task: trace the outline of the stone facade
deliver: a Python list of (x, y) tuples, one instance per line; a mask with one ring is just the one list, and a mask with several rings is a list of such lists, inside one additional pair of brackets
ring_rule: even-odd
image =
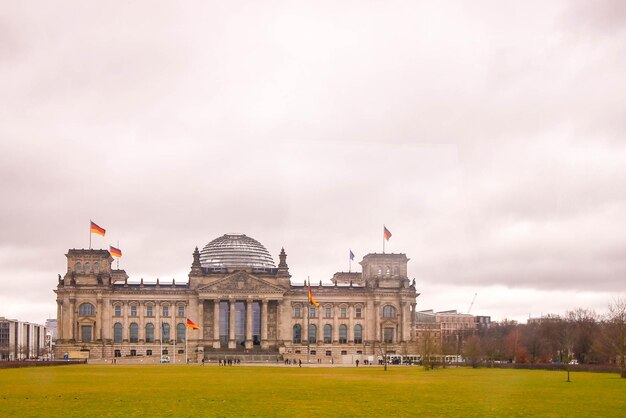
[[(308, 286), (302, 281), (298, 284), (292, 283), (284, 250), (279, 255), (280, 262), (276, 268), (234, 267), (207, 268), (200, 263), (200, 252), (196, 248), (187, 282), (131, 283), (125, 271), (112, 269), (113, 259), (108, 251), (70, 249), (67, 255), (67, 273), (59, 278), (56, 290), (58, 331), (55, 352), (57, 359), (64, 356), (97, 359), (125, 358), (158, 359), (161, 354), (177, 354), (179, 362), (186, 357), (193, 362), (216, 355), (263, 353), (294, 360), (298, 359), (321, 362), (340, 362), (347, 357), (379, 355), (383, 348), (389, 353), (409, 354), (416, 352), (414, 315), (417, 292), (407, 276), (407, 257), (403, 254), (367, 254), (361, 262), (363, 272), (340, 276), (345, 280), (334, 280), (332, 285), (314, 285), (310, 290), (320, 305), (316, 308), (308, 301)], [(199, 326), (199, 330), (187, 329), (187, 318)]]

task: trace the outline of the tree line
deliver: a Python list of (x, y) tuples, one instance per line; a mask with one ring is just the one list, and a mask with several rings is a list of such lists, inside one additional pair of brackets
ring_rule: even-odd
[[(626, 299), (617, 299), (610, 304), (607, 315), (598, 315), (592, 310), (580, 308), (568, 312), (564, 315), (550, 315), (522, 324), (507, 320), (492, 323), (490, 327), (444, 336), (438, 349), (442, 354), (461, 354), (467, 363), (475, 367), (481, 364), (507, 363), (538, 364), (562, 364), (568, 369), (571, 364), (586, 364), (619, 365), (621, 376), (626, 379)], [(433, 344), (428, 337), (421, 344)], [(427, 352), (433, 352), (433, 347), (425, 348)]]

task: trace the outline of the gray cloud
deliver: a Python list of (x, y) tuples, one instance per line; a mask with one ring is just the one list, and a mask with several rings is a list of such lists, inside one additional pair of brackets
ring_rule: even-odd
[[(523, 317), (527, 311), (569, 309), (553, 296), (566, 287), (580, 305), (601, 311), (613, 292), (623, 293), (626, 195), (624, 123), (626, 56), (622, 1), (531, 3), (486, 2), (477, 4), (379, 3), (299, 5), (294, 3), (255, 4), (100, 3), (68, 2), (52, 5), (10, 1), (0, 14), (0, 169), (0, 188), (5, 202), (0, 209), (0, 314), (40, 321), (54, 309), (55, 274), (64, 272), (67, 248), (88, 246), (87, 222), (92, 218), (108, 230), (106, 238), (94, 237), (94, 246), (120, 245), (125, 253), (121, 264), (133, 278), (186, 278), (193, 249), (226, 232), (244, 232), (262, 242), (275, 257), (284, 245), (295, 281), (329, 279), (336, 270), (347, 270), (349, 247), (359, 256), (382, 249), (382, 223), (394, 232), (387, 251), (404, 252), (411, 258), (410, 273), (421, 285), (420, 307), (463, 309), (477, 290), (495, 300), (476, 307), (495, 317)], [(518, 306), (512, 309), (511, 294), (517, 295)]]

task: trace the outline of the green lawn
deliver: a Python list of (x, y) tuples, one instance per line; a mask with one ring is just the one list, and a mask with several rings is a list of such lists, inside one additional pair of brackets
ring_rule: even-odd
[(395, 366), (385, 372), (379, 367), (341, 368), (255, 367), (234, 366), (228, 367), (184, 365), (103, 366), (81, 365), (0, 370), (0, 417), (48, 416), (258, 416), (421, 416), (498, 417), (523, 416), (586, 416), (591, 417), (626, 416), (626, 380), (614, 374), (572, 373), (572, 382), (567, 384), (565, 372), (457, 368), (426, 371), (417, 367)]

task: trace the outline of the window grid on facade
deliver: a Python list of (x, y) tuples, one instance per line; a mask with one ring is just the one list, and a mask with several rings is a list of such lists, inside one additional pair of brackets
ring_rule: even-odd
[(131, 305), (130, 310), (130, 316), (134, 316), (133, 317), (137, 316), (137, 306), (135, 305)]
[(147, 343), (151, 343), (154, 342), (154, 325), (151, 323), (147, 323), (149, 324), (146, 324), (145, 336), (145, 340)]
[(152, 305), (148, 305), (146, 308), (146, 316), (151, 317), (153, 316), (153, 307)]
[(178, 309), (178, 316), (180, 317), (184, 317), (185, 315), (185, 307), (183, 306), (179, 306)]
[(165, 305), (164, 307), (163, 305), (162, 312), (163, 310), (163, 315), (164, 317), (168, 317), (169, 315), (169, 306)]
[(309, 318), (316, 318), (317, 316), (317, 311), (316, 307), (310, 306), (308, 310), (309, 312)]
[(324, 343), (326, 344), (330, 344), (332, 341), (332, 327), (330, 324), (326, 324), (324, 327)]
[(163, 323), (162, 326), (162, 342), (167, 343), (165, 342), (169, 342), (170, 338), (170, 325), (166, 323)]
[(94, 316), (95, 314), (95, 308), (93, 304), (89, 303), (84, 303), (79, 306), (79, 316)]
[(355, 310), (355, 317), (358, 318), (362, 318), (362, 308), (360, 307), (356, 307)]
[(294, 317), (299, 318), (302, 316), (301, 311), (301, 307), (300, 305), (296, 305), (294, 306), (293, 315)]
[(357, 344), (361, 344), (362, 342), (362, 327), (360, 324), (356, 324), (354, 330), (354, 342)]
[(387, 306), (384, 306), (382, 312), (382, 316), (385, 318), (395, 318), (396, 316), (396, 310), (393, 306), (389, 305), (385, 305)]
[(129, 341), (132, 343), (137, 343), (139, 338), (139, 327), (137, 323), (131, 323), (129, 329)]
[(293, 327), (293, 340), (292, 338), (293, 343), (297, 343), (297, 344), (301, 343), (301, 336), (302, 338), (301, 329), (301, 325), (299, 324), (295, 324)]
[(341, 324), (339, 327), (339, 342), (340, 344), (344, 344), (347, 343), (347, 327), (345, 324)]
[(340, 307), (340, 318), (346, 318), (347, 316), (347, 308), (345, 307)]
[(317, 341), (317, 326), (314, 324), (309, 324), (308, 333), (308, 339), (309, 343), (316, 343)]
[(332, 316), (332, 308), (330, 307), (325, 307), (324, 316), (326, 318), (331, 318)]
[(185, 342), (186, 334), (186, 325), (182, 323), (178, 323), (176, 328), (177, 334), (177, 335), (176, 339), (177, 343), (181, 343)]
[(118, 322), (119, 323), (115, 323), (113, 328), (114, 332), (114, 342), (116, 343), (120, 343), (122, 342), (123, 334), (122, 324)]
[(118, 317), (122, 315), (121, 312), (121, 307), (120, 305), (116, 305), (114, 308), (114, 316)]

